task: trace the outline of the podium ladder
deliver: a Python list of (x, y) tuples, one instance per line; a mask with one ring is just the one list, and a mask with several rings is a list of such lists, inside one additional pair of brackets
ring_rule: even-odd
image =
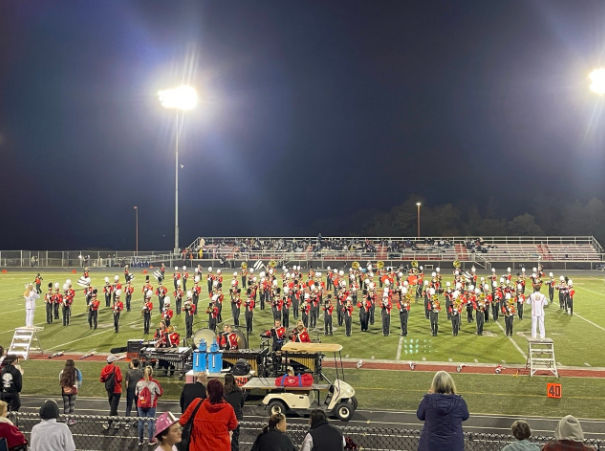
[(13, 354), (18, 356), (23, 359), (27, 360), (30, 352), (34, 351), (42, 354), (43, 352), (42, 346), (38, 336), (38, 332), (42, 331), (43, 327), (26, 327), (16, 328), (7, 354)]
[(526, 366), (530, 371), (530, 377), (534, 375), (537, 371), (548, 371), (558, 377), (558, 373), (555, 356), (553, 339), (547, 338), (541, 339), (527, 338), (528, 344), (528, 358)]

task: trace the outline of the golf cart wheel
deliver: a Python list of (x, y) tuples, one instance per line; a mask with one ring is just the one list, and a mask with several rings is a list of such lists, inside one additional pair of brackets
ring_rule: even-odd
[(335, 411), (337, 417), (342, 421), (348, 421), (352, 418), (354, 410), (353, 405), (347, 402), (341, 402), (336, 406)]
[(354, 410), (357, 410), (358, 408), (358, 401), (356, 397), (354, 395), (351, 399), (351, 401), (353, 405)]
[(270, 415), (280, 414), (284, 414), (285, 416), (287, 409), (285, 403), (281, 401), (277, 400), (273, 400), (268, 404), (268, 408)]

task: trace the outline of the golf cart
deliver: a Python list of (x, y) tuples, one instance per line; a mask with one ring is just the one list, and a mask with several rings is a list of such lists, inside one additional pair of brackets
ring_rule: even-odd
[[(258, 390), (266, 392), (262, 404), (268, 408), (270, 414), (285, 413), (291, 411), (303, 413), (316, 409), (323, 409), (328, 415), (333, 414), (343, 421), (349, 421), (357, 408), (357, 402), (354, 389), (344, 381), (344, 371), (341, 354), (342, 346), (338, 344), (322, 343), (303, 343), (289, 342), (281, 348), (281, 357), (283, 364), (287, 367), (307, 367), (313, 371), (313, 384), (309, 386), (277, 386), (275, 378), (261, 377), (254, 377), (242, 387), (246, 390)], [(324, 353), (332, 353), (334, 358), (334, 366), (336, 373), (336, 378), (331, 382), (322, 371), (322, 365), (313, 362), (321, 362)]]

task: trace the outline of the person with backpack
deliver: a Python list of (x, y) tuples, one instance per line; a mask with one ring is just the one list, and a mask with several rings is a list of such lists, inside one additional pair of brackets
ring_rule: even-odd
[(153, 379), (153, 370), (151, 366), (146, 366), (143, 373), (143, 379), (137, 382), (135, 392), (137, 403), (137, 409), (139, 420), (138, 424), (139, 446), (144, 444), (143, 440), (145, 425), (148, 421), (148, 445), (155, 445), (157, 441), (154, 437), (154, 426), (155, 424), (153, 420), (145, 420), (145, 418), (155, 418), (158, 398), (164, 393), (159, 383)]
[[(107, 358), (107, 365), (102, 369), (100, 381), (105, 384), (105, 388), (107, 392), (109, 405), (110, 405), (110, 416), (117, 416), (118, 412), (117, 411), (122, 391), (121, 385), (122, 379), (122, 374), (120, 368), (114, 363), (117, 359), (115, 355), (111, 354)], [(104, 430), (108, 430), (112, 424), (111, 420), (103, 425)], [(119, 429), (119, 422), (113, 423), (115, 429)]]
[[(82, 380), (82, 374), (80, 370), (75, 367), (74, 359), (67, 359), (64, 368), (60, 373), (59, 377), (63, 402), (64, 402), (64, 415), (73, 415), (78, 392), (81, 386)], [(72, 425), (76, 423), (75, 419), (71, 418), (67, 420), (68, 425)]]

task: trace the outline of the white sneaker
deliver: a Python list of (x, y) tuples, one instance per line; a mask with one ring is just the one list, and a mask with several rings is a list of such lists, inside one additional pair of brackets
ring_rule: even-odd
[(129, 430), (128, 429), (130, 428), (130, 424), (128, 423), (125, 424), (125, 429)]
[(105, 423), (101, 426), (103, 426), (103, 429), (107, 431), (108, 429), (109, 431), (109, 424), (107, 423)]

